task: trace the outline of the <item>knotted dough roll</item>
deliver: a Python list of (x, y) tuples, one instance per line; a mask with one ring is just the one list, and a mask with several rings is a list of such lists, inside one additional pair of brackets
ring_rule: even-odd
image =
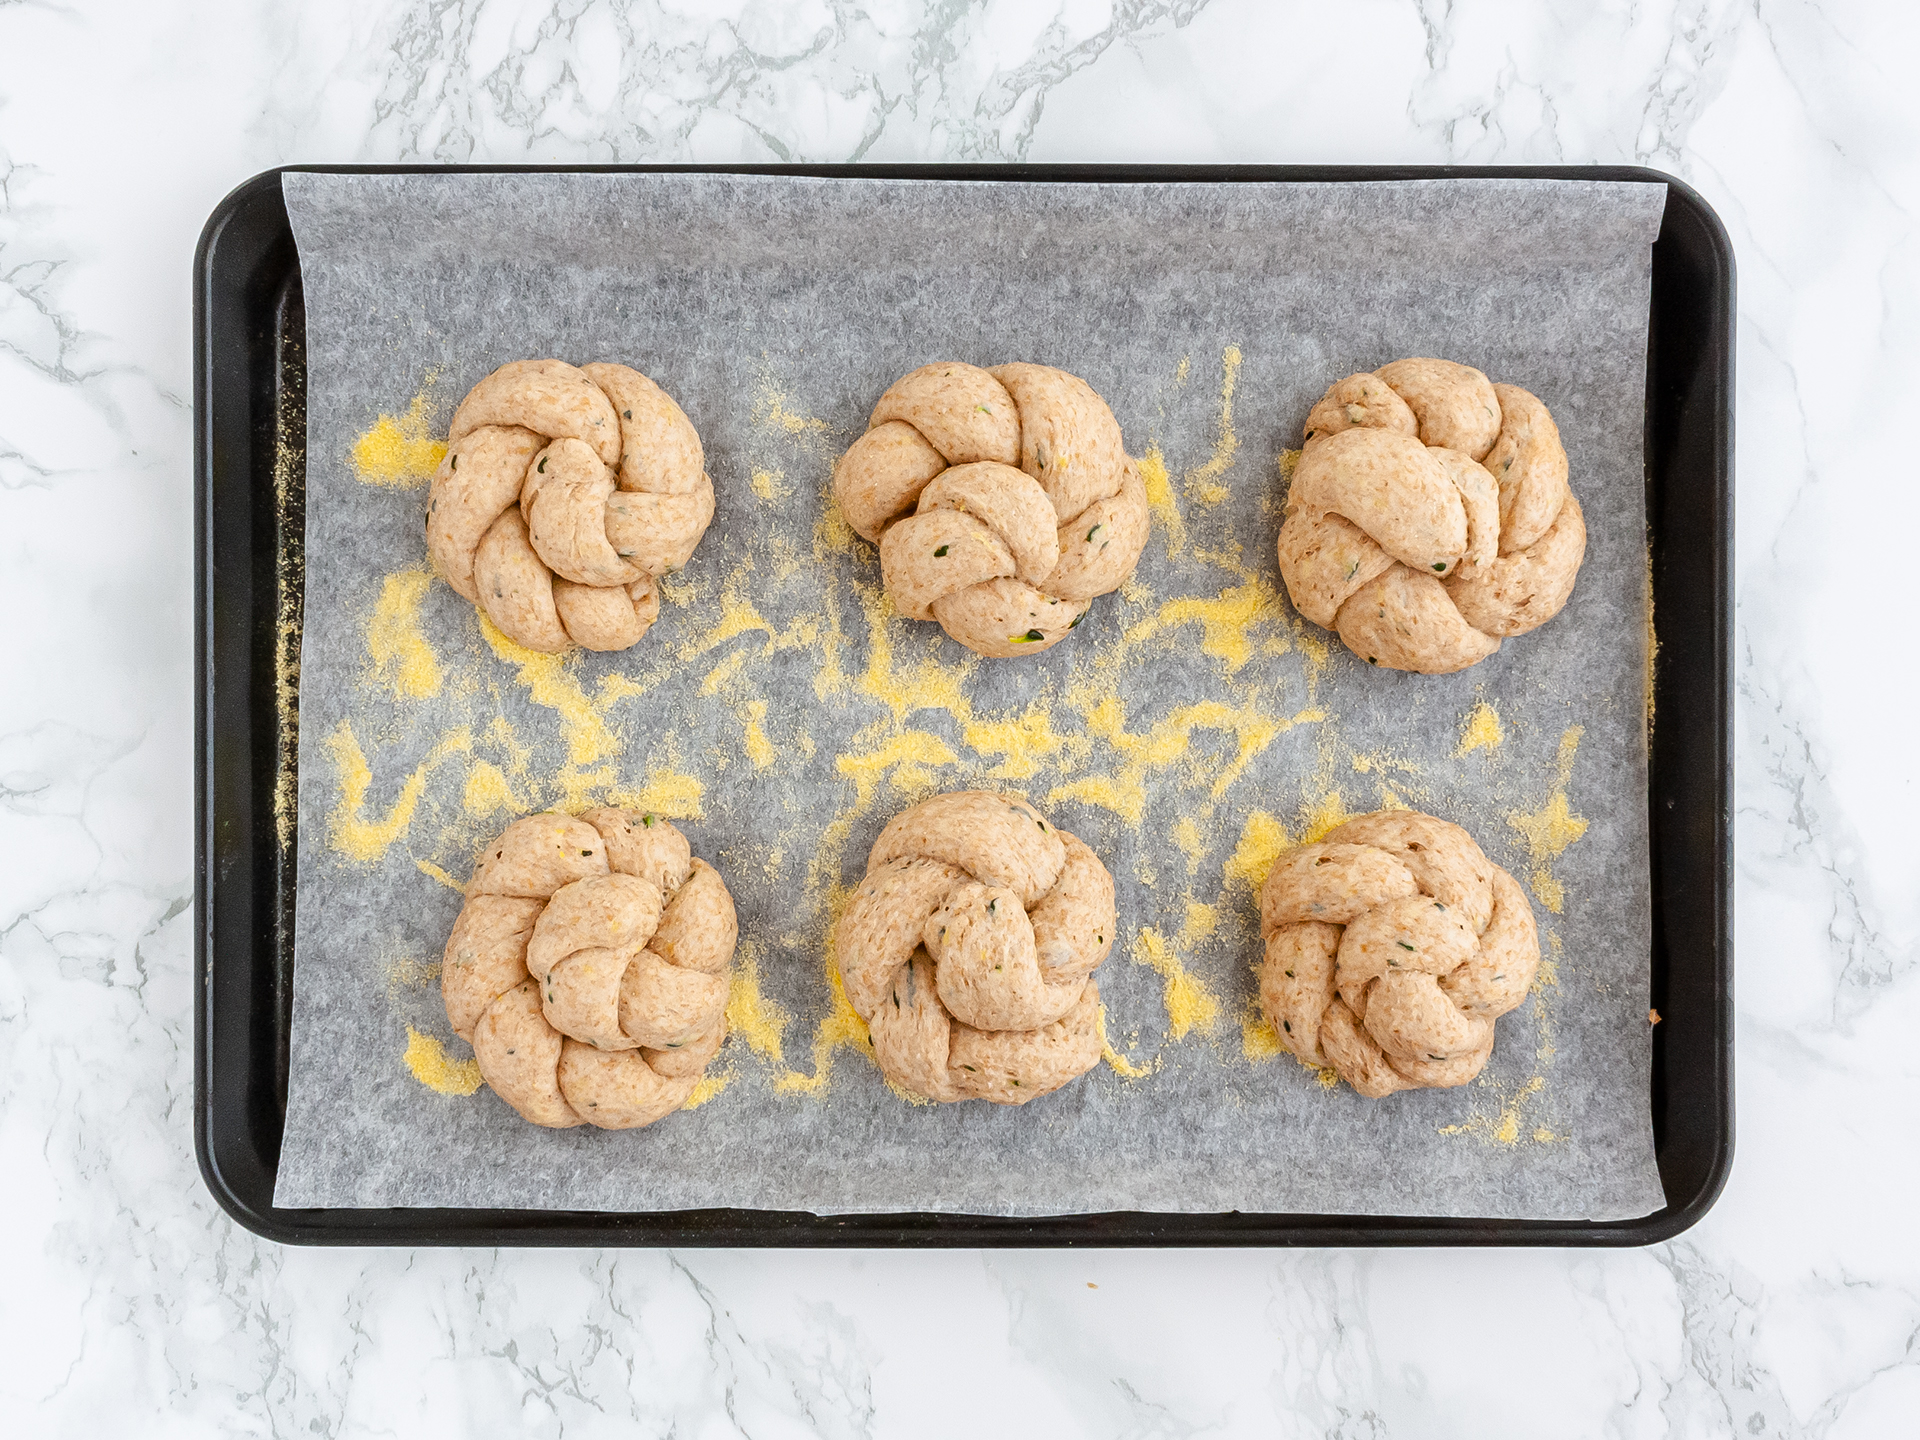
[(684, 835), (660, 816), (608, 807), (573, 816), (549, 812), (514, 821), (479, 859), (443, 956), (442, 995), (453, 1031), (471, 1043), (486, 1083), (527, 1120), (556, 1129), (587, 1123), (609, 1129), (643, 1127), (682, 1107), (725, 1037), (729, 967), (739, 932), (734, 905), (720, 874), (692, 855)]
[(577, 368), (556, 359), (509, 362), (473, 386), (450, 423), (448, 450), (432, 481), (427, 522), (427, 545), (436, 569), (515, 643), (554, 654), (574, 646), (617, 651), (637, 643), (659, 614), (656, 578), (685, 566), (713, 517), (715, 501), (698, 434), (678, 405), (646, 376), (624, 365), (600, 363)]
[(1290, 1051), (1313, 1065), (1330, 1066), (1360, 1094), (1378, 1098), (1406, 1088), (1458, 1086), (1478, 1076), (1492, 1052), (1496, 1019), (1524, 1000), (1539, 965), (1539, 946), (1533, 913), (1521, 887), (1505, 870), (1491, 863), (1465, 829), (1417, 811), (1385, 811), (1358, 817), (1329, 832), (1323, 841), (1282, 852), (1260, 890), (1265, 956), (1258, 973), (1261, 1011)]
[(1026, 363), (986, 368), (943, 361), (916, 369), (889, 387), (873, 410), (868, 430), (835, 465), (835, 492), (850, 527), (879, 547), (885, 588), (902, 616), (936, 621), (956, 640), (984, 656), (1005, 657), (1044, 652), (1080, 623), (1094, 598), (1118, 588), (1133, 572), (1149, 531), (1146, 492), (1108, 405), (1086, 382), (1061, 370)]
[(1587, 540), (1583, 513), (1568, 484), (1568, 462), (1554, 421), (1542, 401), (1519, 387), (1493, 384), (1477, 369), (1445, 360), (1408, 359), (1338, 381), (1310, 411), (1278, 541), (1279, 566), (1295, 609), (1316, 624), (1336, 629), (1349, 649), (1373, 665), (1423, 673), (1457, 672), (1493, 654), (1503, 637), (1527, 633), (1559, 613), (1572, 592)]
[(836, 928), (835, 953), (847, 998), (868, 1025), (876, 1059), (886, 1078), (913, 1094), (942, 1102), (975, 1099), (1016, 1106), (1057, 1089), (1094, 1067), (1102, 1052), (1099, 991), (1091, 976), (1112, 948), (1116, 918), (1112, 877), (1092, 850), (1016, 796), (970, 790), (937, 796), (894, 816), (873, 846), (867, 871)]

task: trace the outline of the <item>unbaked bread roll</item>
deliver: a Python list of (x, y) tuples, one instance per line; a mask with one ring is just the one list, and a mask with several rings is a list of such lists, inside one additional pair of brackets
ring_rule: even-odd
[(1112, 948), (1116, 919), (1112, 877), (1091, 849), (1016, 796), (973, 791), (940, 795), (898, 814), (883, 830), (871, 852), (867, 871), (835, 930), (835, 953), (847, 998), (869, 1027), (875, 1058), (886, 1077), (910, 1093), (943, 1102), (977, 1099), (1017, 1106), (1059, 1088), (1094, 1067), (1102, 1052), (1099, 991), (1091, 976)]
[(573, 365), (548, 359), (511, 362), (475, 384), (452, 417), (448, 450), (433, 478), (427, 521), (427, 544), (435, 567), (459, 593), (479, 606), (507, 636), (527, 648), (555, 654), (576, 644), (594, 650), (623, 650), (640, 640), (660, 611), (655, 579), (687, 564), (716, 508), (698, 434), (677, 404), (642, 373), (618, 364)]
[(1498, 650), (1502, 637), (1524, 634), (1558, 614), (1572, 592), (1587, 540), (1582, 511), (1568, 484), (1568, 462), (1554, 422), (1543, 402), (1519, 387), (1492, 384), (1478, 369), (1439, 359), (1408, 359), (1338, 381), (1310, 411), (1278, 541), (1278, 560), (1292, 603), (1306, 619), (1337, 630), (1348, 648), (1373, 665), (1423, 673), (1447, 673), (1466, 668)]
[(1491, 1055), (1497, 1017), (1515, 1008), (1527, 994), (1539, 964), (1538, 936), (1529, 902), (1515, 879), (1488, 860), (1464, 828), (1417, 811), (1385, 811), (1358, 817), (1329, 832), (1322, 841), (1281, 853), (1259, 895), (1266, 956), (1258, 970), (1261, 1011), (1288, 1048), (1309, 1064), (1330, 1066), (1360, 1094), (1378, 1098), (1406, 1088), (1459, 1086), (1478, 1075)]
[(986, 368), (945, 361), (917, 369), (890, 386), (873, 410), (868, 430), (835, 465), (835, 493), (851, 528), (879, 547), (885, 588), (902, 616), (938, 622), (955, 640), (985, 656), (1006, 657), (1044, 652), (1080, 623), (1094, 598), (1118, 588), (1132, 573), (1147, 537), (1148, 511), (1144, 487), (1109, 407), (1086, 382), (1061, 370), (1026, 363)]
[(643, 1127), (682, 1107), (724, 1039), (729, 967), (739, 932), (732, 899), (719, 873), (692, 855), (684, 835), (661, 816), (619, 809), (596, 809), (576, 817), (550, 812), (515, 821), (479, 859), (443, 956), (442, 991), (450, 1025), (474, 1050), (482, 1076), (500, 1098), (534, 1124), (560, 1129), (586, 1123), (610, 1129)]

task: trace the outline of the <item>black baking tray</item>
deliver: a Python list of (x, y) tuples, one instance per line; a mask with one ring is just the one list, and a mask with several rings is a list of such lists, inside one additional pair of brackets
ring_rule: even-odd
[(641, 1213), (450, 1208), (288, 1209), (272, 1204), (286, 1105), (292, 994), (295, 855), (276, 822), (275, 791), (294, 773), (294, 727), (284, 720), (278, 693), (297, 657), (305, 482), (305, 335), (301, 275), (277, 169), (252, 178), (224, 200), (208, 220), (194, 256), (196, 607), (195, 1145), (202, 1176), (217, 1201), (238, 1223), (271, 1240), (310, 1244), (953, 1246), (1440, 1245), (1642, 1245), (1678, 1235), (1708, 1211), (1726, 1182), (1733, 1153), (1731, 614), (1734, 260), (1724, 226), (1696, 192), (1667, 174), (1636, 167), (1084, 166), (850, 166), (292, 167), (338, 173), (431, 173), (541, 169), (1084, 183), (1282, 183), (1494, 178), (1659, 181), (1669, 186), (1663, 222), (1653, 253), (1645, 453), (1656, 649), (1648, 796), (1652, 876), (1652, 1004), (1663, 1018), (1653, 1031), (1650, 1104), (1665, 1207), (1642, 1219), (1606, 1222), (1336, 1215), (1114, 1213), (1025, 1219), (928, 1213), (846, 1216), (736, 1209)]

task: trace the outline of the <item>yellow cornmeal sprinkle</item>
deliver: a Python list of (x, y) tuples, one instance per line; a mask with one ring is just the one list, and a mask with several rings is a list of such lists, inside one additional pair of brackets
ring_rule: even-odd
[(518, 666), (514, 681), (526, 689), (533, 703), (556, 712), (567, 749), (567, 764), (557, 779), (563, 798), (560, 807), (573, 812), (586, 807), (591, 797), (613, 781), (611, 766), (589, 772), (584, 768), (620, 754), (621, 745), (594, 704), (590, 701), (566, 661), (566, 657), (533, 651), (513, 642), (483, 614), (479, 618), (481, 631), (489, 647), (503, 661)]
[(710, 696), (717, 693), (734, 679), (750, 657), (750, 652), (744, 648), (733, 652), (710, 670), (702, 682), (699, 692), (702, 696)]
[(1051, 708), (1037, 703), (1016, 719), (1003, 721), (969, 721), (964, 728), (965, 742), (981, 755), (1001, 755), (1005, 758), (987, 774), (996, 779), (1027, 779), (1040, 772), (1044, 761), (1071, 751), (1086, 749), (1084, 737), (1059, 735), (1053, 730)]
[(754, 424), (792, 436), (823, 433), (828, 429), (826, 420), (803, 415), (790, 410), (787, 394), (774, 383), (770, 368), (762, 371), (751, 419)]
[(1233, 854), (1223, 865), (1222, 880), (1227, 889), (1241, 884), (1257, 894), (1280, 853), (1290, 847), (1285, 828), (1264, 810), (1255, 809), (1248, 814)]
[(1494, 707), (1483, 700), (1476, 704), (1463, 723), (1460, 742), (1455, 752), (1456, 757), (1463, 757), (1479, 750), (1493, 751), (1503, 743), (1505, 736), (1504, 728)]
[(1048, 804), (1070, 799), (1101, 806), (1138, 825), (1145, 816), (1148, 775), (1180, 762), (1189, 753), (1192, 733), (1197, 729), (1232, 731), (1237, 739), (1237, 755), (1215, 773), (1210, 793), (1217, 800), (1245, 770), (1248, 764), (1280, 734), (1296, 725), (1325, 719), (1321, 711), (1303, 711), (1289, 719), (1278, 719), (1248, 708), (1233, 708), (1216, 701), (1205, 701), (1177, 710), (1142, 735), (1126, 731), (1124, 702), (1110, 693), (1091, 707), (1086, 716), (1088, 734), (1104, 741), (1121, 759), (1121, 769), (1112, 776), (1093, 776), (1058, 785), (1048, 794)]
[(942, 710), (964, 727), (972, 718), (972, 703), (963, 687), (979, 668), (978, 656), (950, 665), (930, 654), (906, 666), (895, 662), (889, 622), (895, 617), (891, 601), (880, 589), (856, 583), (855, 587), (867, 625), (869, 664), (855, 685), (858, 692), (888, 706), (897, 725), (919, 710), (932, 709)]
[(1184, 552), (1186, 544), (1184, 519), (1173, 491), (1165, 460), (1157, 442), (1153, 442), (1137, 463), (1146, 496), (1170, 556), (1177, 557)]
[(1270, 584), (1257, 577), (1244, 584), (1223, 590), (1215, 597), (1181, 597), (1163, 603), (1155, 615), (1127, 629), (1125, 639), (1131, 644), (1188, 623), (1202, 626), (1201, 652), (1225, 661), (1229, 675), (1239, 671), (1252, 656), (1249, 629), (1256, 621), (1278, 615), (1278, 595)]
[(750, 475), (750, 485), (755, 495), (764, 501), (771, 502), (785, 497), (788, 492), (783, 483), (784, 477), (781, 471), (755, 468)]
[(490, 762), (476, 761), (469, 770), (463, 796), (463, 808), (470, 816), (485, 817), (503, 811), (512, 811), (521, 808), (504, 774)]
[(1210, 1032), (1219, 1018), (1219, 1004), (1204, 984), (1187, 970), (1155, 927), (1143, 927), (1135, 936), (1132, 948), (1134, 961), (1152, 968), (1163, 977), (1163, 1000), (1169, 1019), (1168, 1040), (1179, 1041), (1195, 1028)]
[(1331, 831), (1352, 817), (1346, 809), (1339, 789), (1332, 789), (1310, 802), (1304, 811), (1299, 844), (1303, 845), (1318, 843)]
[(1250, 1000), (1241, 1016), (1242, 1048), (1243, 1057), (1250, 1062), (1259, 1063), (1289, 1052), (1280, 1035), (1266, 1019), (1259, 1008), (1257, 1000)]
[(681, 1108), (687, 1110), (698, 1108), (714, 1098), (727, 1088), (734, 1077), (734, 1071), (730, 1068), (703, 1075), (694, 1087)]
[(1576, 724), (1564, 731), (1558, 749), (1556, 782), (1544, 804), (1537, 812), (1509, 812), (1507, 822), (1527, 840), (1531, 860), (1530, 883), (1536, 897), (1551, 913), (1562, 913), (1565, 900), (1564, 885), (1552, 874), (1551, 862), (1585, 834), (1589, 821), (1571, 812), (1567, 792), (1575, 755), (1585, 728)]
[(455, 879), (439, 866), (429, 861), (416, 858), (414, 863), (417, 870), (457, 893), (465, 894), (466, 885)]
[(389, 1000), (397, 998), (400, 992), (418, 990), (439, 980), (441, 975), (441, 961), (426, 961), (410, 956), (401, 956), (387, 960), (384, 967)]
[(400, 793), (386, 815), (378, 821), (367, 820), (362, 812), (371, 783), (371, 768), (349, 722), (343, 719), (326, 743), (336, 771), (341, 795), (330, 820), (330, 844), (336, 852), (357, 863), (369, 864), (378, 859), (410, 826), (431, 770), (451, 754), (471, 750), (471, 732), (463, 726), (442, 740), (403, 782)]
[(902, 789), (917, 788), (917, 777), (927, 776), (923, 766), (952, 766), (960, 762), (944, 741), (926, 731), (910, 730), (892, 736), (874, 750), (863, 754), (841, 754), (835, 761), (836, 770), (855, 784), (856, 797), (851, 812), (843, 816), (850, 822), (872, 802), (881, 779), (890, 771), (906, 771), (905, 776), (895, 773), (895, 785)]
[(1185, 489), (1189, 495), (1205, 504), (1215, 504), (1229, 497), (1230, 491), (1218, 482), (1231, 466), (1239, 446), (1233, 426), (1233, 398), (1242, 357), (1240, 349), (1233, 344), (1223, 350), (1221, 402), (1219, 433), (1212, 455), (1206, 463), (1185, 476)]
[(428, 396), (425, 391), (414, 397), (408, 409), (402, 415), (381, 414), (374, 426), (355, 439), (350, 458), (356, 477), (364, 483), (388, 487), (411, 488), (430, 479), (447, 452), (447, 445), (428, 432)]
[(1207, 847), (1192, 816), (1182, 816), (1173, 827), (1172, 836), (1175, 844), (1187, 858), (1189, 875), (1196, 873), (1200, 862), (1204, 857)]
[[(1511, 1147), (1518, 1143), (1520, 1136), (1520, 1112), (1526, 1100), (1541, 1091), (1545, 1084), (1543, 1077), (1536, 1075), (1519, 1088), (1497, 1116), (1476, 1115), (1461, 1123), (1438, 1127), (1438, 1132), (1445, 1135), (1466, 1134), (1480, 1134), (1501, 1145)], [(1548, 1141), (1557, 1138), (1543, 1128), (1534, 1130), (1532, 1138), (1539, 1141), (1544, 1133)]]
[(704, 814), (705, 784), (696, 776), (679, 771), (663, 760), (649, 763), (646, 783), (638, 789), (613, 789), (606, 796), (608, 803), (627, 809), (660, 814), (670, 819), (701, 818)]
[(846, 1048), (865, 1054), (872, 1048), (867, 1028), (846, 997), (832, 949), (832, 924), (830, 920), (825, 970), (831, 996), (829, 1013), (817, 1026), (812, 1047), (813, 1074), (809, 1075), (789, 1071), (774, 1078), (776, 1092), (814, 1094), (822, 1093), (830, 1082), (835, 1055), (839, 1049)]
[(498, 658), (519, 667), (515, 682), (527, 688), (534, 703), (557, 712), (571, 767), (581, 767), (617, 754), (621, 746), (560, 656), (525, 649), (500, 632), (484, 614), (481, 618), (482, 634)]
[(736, 961), (726, 1008), (726, 1018), (730, 1034), (739, 1036), (759, 1055), (778, 1064), (783, 1061), (783, 1034), (791, 1019), (782, 1006), (763, 995), (760, 988), (757, 954), (750, 941), (743, 939)]
[(432, 698), (440, 692), (442, 681), (441, 667), (420, 629), (420, 605), (433, 581), (431, 574), (422, 567), (394, 572), (384, 578), (381, 594), (366, 625), (366, 643), (378, 679), (401, 697), (416, 699)]
[(1102, 1048), (1102, 1059), (1107, 1065), (1124, 1079), (1135, 1080), (1149, 1076), (1159, 1068), (1160, 1058), (1156, 1057), (1147, 1065), (1137, 1065), (1120, 1053), (1112, 1044), (1108, 1035), (1106, 1021), (1106, 1010), (1103, 1004), (1097, 1015), (1097, 1026)]
[(764, 700), (747, 702), (740, 712), (744, 733), (744, 748), (756, 769), (764, 770), (772, 766), (778, 753), (764, 730), (768, 707)]
[(448, 1056), (440, 1041), (434, 1036), (418, 1031), (410, 1025), (406, 1028), (408, 1039), (403, 1058), (408, 1069), (419, 1082), (439, 1094), (452, 1097), (472, 1096), (480, 1087), (482, 1079), (477, 1059), (455, 1061)]

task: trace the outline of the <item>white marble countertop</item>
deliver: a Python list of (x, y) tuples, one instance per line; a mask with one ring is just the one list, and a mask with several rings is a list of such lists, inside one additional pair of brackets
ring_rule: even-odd
[[(1056, 1435), (1897, 1435), (1920, 1424), (1919, 1072), (1920, 846), (1902, 818), (1914, 802), (1912, 645), (1894, 614), (1920, 501), (1897, 397), (1919, 364), (1917, 12), (1895, 0), (1616, 0), (1591, 6), (1487, 0), (1267, 5), (1258, 0), (796, 3), (486, 0), (324, 5), (0, 2), (0, 613), (12, 615), (0, 657), (0, 1213), (11, 1241), (0, 1297), (0, 1400), (12, 1434), (305, 1434)], [(190, 253), (205, 215), (231, 187), (269, 165), (327, 161), (630, 161), (663, 159), (1647, 163), (1699, 187), (1729, 227), (1741, 269), (1738, 413), (1738, 1161), (1723, 1200), (1681, 1239), (1643, 1251), (1008, 1253), (314, 1251), (276, 1248), (229, 1223), (204, 1191), (192, 1159), (190, 952), (192, 770)]]

